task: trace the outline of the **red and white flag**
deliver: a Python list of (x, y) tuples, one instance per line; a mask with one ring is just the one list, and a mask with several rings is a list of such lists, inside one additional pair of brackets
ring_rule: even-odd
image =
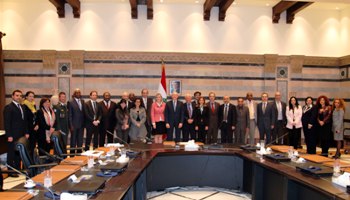
[(164, 102), (166, 102), (167, 98), (166, 79), (165, 69), (165, 65), (162, 59), (162, 71), (161, 78), (158, 89), (158, 93), (160, 93)]

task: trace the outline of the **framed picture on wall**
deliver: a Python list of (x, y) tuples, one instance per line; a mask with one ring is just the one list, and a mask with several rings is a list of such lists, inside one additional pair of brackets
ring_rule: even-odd
[(169, 81), (170, 85), (169, 83), (169, 89), (171, 95), (174, 92), (178, 92), (176, 93), (181, 94), (182, 90), (181, 80), (171, 80)]

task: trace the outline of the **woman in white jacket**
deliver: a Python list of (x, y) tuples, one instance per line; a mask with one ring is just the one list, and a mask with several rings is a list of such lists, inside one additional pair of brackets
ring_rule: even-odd
[(290, 146), (293, 146), (295, 150), (296, 149), (298, 148), (298, 142), (301, 138), (301, 132), (302, 124), (301, 120), (302, 116), (302, 109), (297, 100), (296, 97), (292, 96), (289, 100), (289, 106), (287, 106), (286, 111), (287, 124), (286, 126), (289, 132), (289, 142)]

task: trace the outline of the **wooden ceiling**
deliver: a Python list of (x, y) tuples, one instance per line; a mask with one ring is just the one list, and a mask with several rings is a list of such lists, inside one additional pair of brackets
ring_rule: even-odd
[[(286, 11), (286, 23), (292, 23), (296, 14), (310, 5), (314, 3), (307, 0), (301, 1), (297, 1), (291, 0), (289, 1), (281, 0), (273, 6), (272, 11), (272, 23), (278, 23), (280, 19), (281, 14)], [(226, 16), (226, 12), (235, 0), (203, 0), (203, 19), (206, 21), (210, 20), (211, 11), (213, 7), (218, 7), (219, 11), (218, 18), (219, 21), (224, 21)], [(73, 11), (74, 18), (80, 18), (81, 8), (81, 0), (48, 0), (57, 8), (57, 13), (59, 18), (65, 18), (65, 3), (72, 7)], [(131, 11), (131, 19), (138, 19), (138, 5), (145, 5), (147, 9), (147, 19), (152, 20), (153, 18), (153, 0), (128, 0), (130, 5)]]

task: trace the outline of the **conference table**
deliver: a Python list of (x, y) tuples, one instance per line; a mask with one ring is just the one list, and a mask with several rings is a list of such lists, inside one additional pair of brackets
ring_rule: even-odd
[[(170, 187), (177, 187), (193, 186), (206, 187), (204, 186), (223, 188), (251, 194), (253, 199), (260, 200), (282, 200), (286, 199), (291, 200), (316, 199), (320, 200), (333, 199), (350, 199), (350, 196), (343, 187), (336, 185), (331, 182), (331, 177), (318, 178), (303, 174), (296, 170), (296, 164), (292, 162), (286, 162), (280, 163), (271, 161), (253, 152), (242, 150), (238, 146), (230, 145), (206, 146), (197, 151), (185, 151), (183, 148), (166, 146), (162, 144), (144, 144), (140, 143), (129, 146), (134, 151), (138, 151), (141, 153), (135, 158), (131, 159), (125, 171), (119, 175), (111, 178), (106, 178), (106, 182), (104, 188), (96, 195), (92, 199), (104, 200), (119, 199), (127, 200), (138, 199), (146, 199), (147, 192), (163, 190)], [(63, 180), (53, 185), (52, 190), (61, 191), (63, 187), (68, 187)], [(86, 172), (76, 171), (77, 176), (83, 173), (88, 173), (96, 175), (97, 169), (92, 172)], [(43, 199), (42, 191), (32, 199)], [(23, 184), (14, 188), (19, 190), (23, 188)], [(321, 164), (315, 163), (310, 163), (316, 167)]]

